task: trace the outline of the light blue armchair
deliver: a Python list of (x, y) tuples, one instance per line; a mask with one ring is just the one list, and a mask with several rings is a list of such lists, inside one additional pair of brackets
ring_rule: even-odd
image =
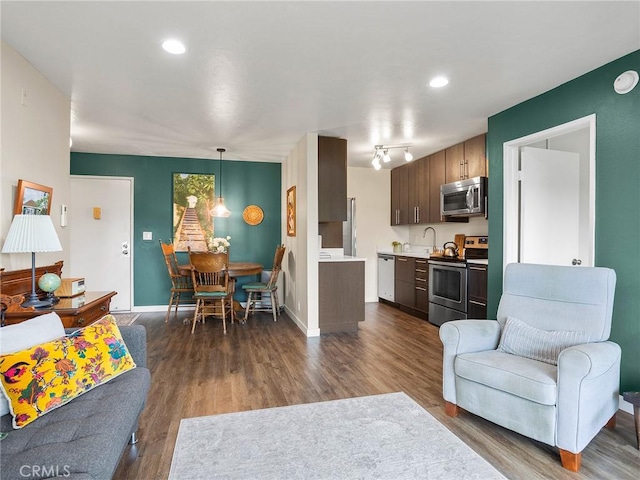
[(440, 338), (444, 345), (443, 364), (443, 392), (446, 414), (457, 417), (460, 408), (528, 437), (559, 448), (562, 465), (569, 470), (578, 471), (581, 463), (581, 452), (603, 426), (614, 427), (619, 401), (619, 380), (621, 348), (608, 340), (610, 334), (616, 277), (612, 269), (593, 267), (571, 267), (525, 264), (509, 264), (505, 269), (504, 286), (496, 320), (460, 320), (447, 322), (440, 327)]

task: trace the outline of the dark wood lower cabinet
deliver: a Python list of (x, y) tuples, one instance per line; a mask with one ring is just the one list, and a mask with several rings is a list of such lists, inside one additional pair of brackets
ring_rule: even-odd
[(469, 264), (467, 266), (468, 303), (467, 318), (472, 319), (486, 319), (487, 313), (487, 265)]
[(348, 261), (343, 262), (319, 262), (319, 325), (320, 333), (342, 332), (357, 331), (359, 322), (364, 320), (365, 299), (364, 278), (364, 261)]
[(415, 309), (422, 312), (426, 315), (428, 315), (429, 305), (429, 281), (428, 262), (426, 259), (416, 258), (415, 263)]

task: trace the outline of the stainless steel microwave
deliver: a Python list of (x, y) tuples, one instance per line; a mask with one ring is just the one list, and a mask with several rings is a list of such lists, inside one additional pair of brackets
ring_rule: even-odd
[(441, 185), (440, 190), (440, 210), (442, 216), (470, 216), (487, 215), (487, 177), (475, 177)]

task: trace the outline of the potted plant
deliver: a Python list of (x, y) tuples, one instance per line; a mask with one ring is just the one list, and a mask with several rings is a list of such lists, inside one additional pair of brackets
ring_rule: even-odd
[(394, 241), (392, 242), (393, 252), (397, 253), (401, 253), (402, 251), (402, 246), (401, 242), (397, 241)]

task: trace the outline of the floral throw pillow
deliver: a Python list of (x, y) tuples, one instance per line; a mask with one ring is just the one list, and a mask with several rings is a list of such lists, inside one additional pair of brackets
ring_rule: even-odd
[(107, 315), (98, 321), (65, 337), (41, 344), (13, 353), (0, 355), (0, 379), (2, 390), (9, 402), (14, 428), (21, 428), (50, 411), (67, 403), (78, 396), (112, 379), (136, 366), (123, 340), (113, 315)]

